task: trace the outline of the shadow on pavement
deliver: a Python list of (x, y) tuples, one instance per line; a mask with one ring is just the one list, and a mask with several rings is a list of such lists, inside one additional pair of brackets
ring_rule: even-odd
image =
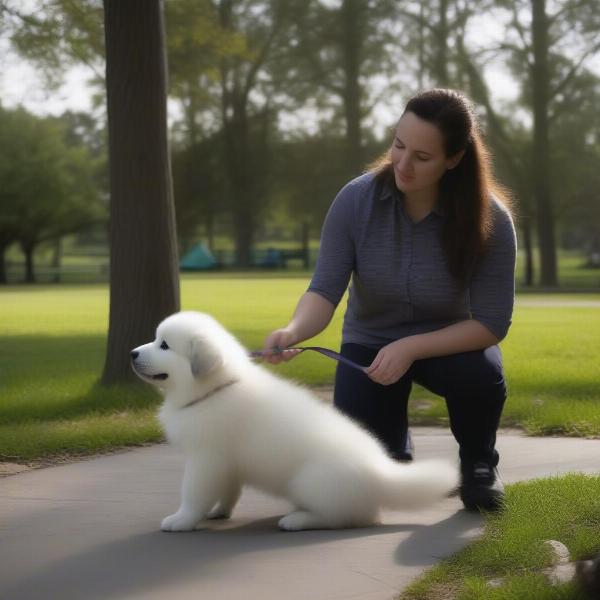
[(465, 546), (467, 541), (474, 539), (480, 532), (483, 521), (482, 516), (478, 513), (470, 512), (460, 509), (448, 518), (431, 525), (418, 525), (414, 527), (408, 537), (402, 540), (395, 553), (395, 560), (397, 564), (407, 566), (424, 566), (423, 556), (428, 556), (434, 558), (435, 562), (452, 554)]
[[(411, 524), (393, 524), (361, 529), (307, 531), (290, 533), (279, 531), (277, 527), (278, 517), (251, 521), (239, 526), (233, 521), (210, 522), (207, 529), (186, 533), (167, 533), (156, 531), (144, 533), (97, 546), (88, 551), (55, 561), (36, 573), (32, 573), (3, 590), (3, 597), (23, 600), (45, 598), (45, 590), (51, 590), (63, 600), (71, 598), (85, 598), (89, 600), (105, 600), (133, 595), (143, 597), (144, 590), (150, 591), (174, 580), (184, 581), (190, 577), (214, 576), (216, 571), (226, 569), (227, 563), (240, 554), (256, 554), (256, 568), (261, 569), (261, 551), (274, 550), (284, 555), (288, 550), (292, 561), (294, 548), (309, 545), (329, 544), (333, 542), (392, 533), (410, 532), (411, 543), (403, 550), (405, 544), (401, 544), (398, 555), (399, 562), (411, 560), (410, 546), (428, 547), (430, 530), (432, 540), (450, 531), (452, 535), (460, 536), (460, 525), (466, 523), (459, 517), (454, 516), (447, 520), (441, 530), (435, 524), (429, 527)], [(315, 553), (315, 560), (320, 560), (321, 554)]]

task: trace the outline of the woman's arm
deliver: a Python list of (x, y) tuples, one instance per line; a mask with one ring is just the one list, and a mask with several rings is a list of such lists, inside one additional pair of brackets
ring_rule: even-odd
[(286, 327), (274, 331), (266, 338), (263, 351), (267, 353), (264, 357), (266, 361), (274, 364), (293, 358), (298, 351), (277, 352), (273, 353), (274, 349), (282, 349), (313, 337), (325, 329), (331, 320), (336, 307), (327, 299), (315, 292), (307, 291), (300, 298), (292, 318)]
[(354, 207), (361, 188), (357, 184), (358, 180), (353, 180), (338, 193), (327, 214), (323, 226), (317, 264), (308, 291), (301, 296), (293, 316), (288, 325), (271, 333), (264, 342), (265, 361), (275, 364), (293, 357), (298, 351), (272, 352), (274, 348), (283, 349), (317, 335), (328, 325), (338, 304), (347, 288), (355, 260), (354, 231)]
[(416, 360), (483, 349), (496, 344), (501, 340), (485, 326), (474, 319), (469, 319), (432, 332), (405, 337), (385, 346), (381, 349), (370, 366), (365, 369), (365, 373), (374, 381), (383, 385), (389, 385), (399, 380)]
[(294, 333), (294, 340), (290, 343), (295, 344), (315, 336), (326, 328), (333, 316), (335, 308), (333, 304), (318, 293), (308, 291), (301, 296), (291, 320), (286, 328)]

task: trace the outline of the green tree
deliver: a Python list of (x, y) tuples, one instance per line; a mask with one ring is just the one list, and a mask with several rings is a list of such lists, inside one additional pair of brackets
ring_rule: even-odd
[(0, 0), (0, 32), (9, 39), (14, 49), (22, 56), (42, 70), (46, 77), (46, 85), (51, 89), (61, 83), (65, 72), (69, 67), (79, 63), (87, 65), (98, 83), (103, 83), (104, 50), (102, 4), (101, 0), (39, 0), (34, 3), (24, 3), (17, 0)]
[[(465, 89), (485, 111), (486, 134), (488, 143), (493, 149), (503, 178), (517, 193), (519, 200), (519, 223), (522, 244), (525, 250), (525, 284), (532, 285), (534, 280), (533, 249), (533, 230), (535, 225), (541, 257), (542, 269), (541, 281), (543, 285), (556, 285), (556, 261), (555, 220), (561, 213), (557, 206), (565, 195), (565, 177), (553, 182), (553, 174), (559, 172), (577, 172), (576, 153), (563, 166), (573, 163), (571, 167), (556, 169), (552, 148), (564, 146), (564, 137), (558, 134), (571, 97), (582, 101), (578, 80), (587, 76), (584, 66), (585, 60), (599, 48), (597, 37), (599, 26), (598, 4), (582, 0), (563, 3), (560, 8), (552, 4), (552, 14), (546, 14), (545, 2), (525, 0), (521, 2), (491, 2), (484, 0), (467, 4), (453, 0), (445, 0), (418, 10), (403, 8), (401, 14), (419, 26), (411, 37), (413, 48), (420, 46), (420, 68), (425, 70), (429, 81)], [(505, 58), (521, 88), (521, 95), (517, 103), (506, 103), (499, 109), (484, 77), (489, 61), (501, 57)], [(504, 36), (499, 44), (487, 41), (475, 48), (465, 45), (472, 17), (486, 9), (490, 20), (505, 24)], [(533, 126), (529, 127), (513, 116), (525, 107), (531, 113)], [(448, 64), (442, 68), (440, 57), (444, 57)], [(585, 130), (584, 119), (579, 124)]]
[(222, 59), (235, 56), (239, 57), (252, 58), (243, 34), (227, 31), (220, 27), (217, 12), (211, 0), (179, 0), (175, 2), (168, 2), (165, 7), (167, 53), (170, 67), (169, 90), (170, 97), (180, 102), (183, 118), (175, 125), (176, 142), (181, 146), (189, 147), (216, 134), (221, 128), (221, 89), (219, 65)]
[(274, 113), (270, 104), (271, 100), (268, 65), (271, 60), (274, 49), (285, 43), (285, 34), (289, 21), (289, 8), (283, 0), (256, 1), (215, 0), (214, 7), (217, 13), (220, 27), (231, 37), (241, 36), (245, 43), (240, 49), (222, 58), (219, 64), (221, 121), (224, 143), (223, 161), (228, 173), (228, 195), (230, 199), (235, 243), (238, 263), (242, 266), (249, 265), (256, 229), (265, 211), (268, 194), (265, 185), (268, 179), (268, 153), (270, 131), (274, 125)]
[(586, 0), (567, 0), (559, 5), (547, 4), (546, 0), (520, 0), (515, 2), (501, 2), (512, 15), (506, 39), (499, 48), (506, 52), (508, 63), (521, 86), (521, 102), (530, 109), (533, 122), (531, 153), (531, 172), (537, 239), (540, 252), (540, 283), (548, 288), (558, 286), (556, 251), (556, 232), (555, 193), (550, 184), (550, 175), (554, 166), (551, 159), (551, 139), (578, 78), (585, 70), (586, 60), (600, 49), (600, 4)]
[(346, 140), (342, 150), (346, 176), (356, 176), (362, 172), (367, 158), (366, 146), (371, 143), (373, 136), (369, 131), (367, 122), (380, 102), (391, 97), (402, 89), (402, 72), (407, 66), (406, 57), (397, 51), (404, 41), (402, 30), (397, 27), (396, 18), (398, 3), (390, 0), (341, 0), (335, 3), (310, 0), (297, 3), (294, 9), (290, 42), (280, 56), (275, 73), (277, 88), (289, 96), (288, 110), (311, 106), (318, 112), (320, 133), (336, 139), (342, 134)]
[(490, 0), (474, 0), (468, 3), (457, 0), (440, 0), (430, 3), (399, 3), (397, 13), (404, 24), (408, 39), (404, 48), (417, 58), (415, 69), (420, 88), (427, 87), (449, 87), (462, 88), (466, 82), (462, 68), (463, 64), (459, 56), (460, 45), (464, 45), (464, 40), (470, 19), (480, 11), (488, 9)]
[(40, 243), (59, 239), (66, 234), (78, 231), (101, 220), (104, 214), (100, 197), (94, 184), (93, 163), (85, 147), (65, 144), (65, 130), (57, 120), (37, 118), (22, 109), (12, 110), (0, 109), (0, 264), (0, 282), (6, 283), (4, 252), (14, 242), (19, 242), (26, 258), (26, 281), (31, 282), (35, 281), (33, 258), (35, 250)]
[(209, 248), (214, 251), (214, 238), (217, 218), (225, 213), (228, 204), (226, 196), (227, 192), (226, 180), (227, 174), (222, 161), (222, 134), (217, 134), (206, 137), (190, 146), (183, 146), (173, 151), (173, 167), (174, 193), (177, 210), (177, 228), (181, 248), (184, 253), (198, 240), (199, 228), (203, 228), (206, 235)]
[[(308, 243), (312, 233), (318, 233), (327, 210), (336, 194), (347, 179), (347, 166), (345, 162), (346, 139), (340, 136), (336, 138), (328, 136), (309, 137), (279, 140), (274, 150), (274, 182), (273, 189), (277, 190), (278, 202), (286, 207), (286, 211), (299, 226), (300, 230), (299, 236), (305, 256), (309, 255)], [(323, 156), (328, 156), (327, 160), (323, 161)]]
[[(184, 119), (177, 129), (177, 141), (179, 148), (195, 149), (191, 153), (201, 152), (205, 141), (212, 139), (219, 142), (213, 147), (227, 176), (221, 179), (220, 205), (230, 212), (238, 261), (243, 266), (248, 265), (256, 231), (267, 206), (269, 161), (268, 157), (269, 139), (275, 125), (276, 109), (273, 105), (273, 91), (269, 74), (274, 51), (285, 44), (285, 31), (289, 21), (289, 6), (282, 0), (218, 0), (197, 2), (182, 0), (167, 6), (169, 52), (173, 59), (173, 76), (171, 90), (183, 107)], [(177, 168), (178, 178), (187, 170), (187, 181), (197, 180), (189, 170)], [(181, 188), (186, 186), (176, 185), (179, 198), (189, 197)], [(207, 181), (207, 195), (211, 184)], [(200, 191), (196, 185), (194, 195)]]

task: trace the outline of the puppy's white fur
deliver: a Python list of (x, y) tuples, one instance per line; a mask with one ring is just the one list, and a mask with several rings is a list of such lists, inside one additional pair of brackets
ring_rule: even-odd
[(315, 397), (308, 390), (280, 378), (251, 361), (246, 350), (209, 315), (192, 312), (181, 312), (168, 317), (158, 327), (155, 341), (134, 349), (132, 364), (137, 375), (164, 390), (164, 398), (159, 417), (169, 440), (181, 449), (186, 458), (180, 510), (161, 521), (164, 531), (185, 531), (195, 529), (204, 519), (229, 517), (245, 484), (290, 500), (297, 509), (280, 520), (279, 526), (286, 530), (357, 527), (377, 524), (380, 507), (401, 508), (417, 507), (441, 499), (457, 484), (457, 469), (444, 461), (421, 461), (411, 465), (397, 463), (388, 457), (378, 441), (358, 425)]

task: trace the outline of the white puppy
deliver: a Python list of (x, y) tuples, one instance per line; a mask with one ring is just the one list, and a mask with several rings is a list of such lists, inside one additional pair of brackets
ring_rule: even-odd
[(312, 395), (308, 390), (280, 378), (251, 361), (246, 350), (210, 316), (193, 312), (181, 312), (168, 317), (158, 327), (155, 341), (137, 348), (131, 353), (133, 368), (140, 377), (162, 389), (166, 397), (158, 415), (169, 440), (180, 448), (186, 457), (180, 509), (162, 521), (163, 531), (185, 531), (195, 529), (203, 519), (229, 517), (245, 484), (290, 500), (297, 509), (278, 521), (283, 530), (295, 530), (368, 526), (377, 523), (380, 508), (418, 507), (442, 498), (458, 483), (457, 469), (442, 461), (426, 461), (408, 465), (398, 463), (389, 458), (378, 441), (354, 422)]

